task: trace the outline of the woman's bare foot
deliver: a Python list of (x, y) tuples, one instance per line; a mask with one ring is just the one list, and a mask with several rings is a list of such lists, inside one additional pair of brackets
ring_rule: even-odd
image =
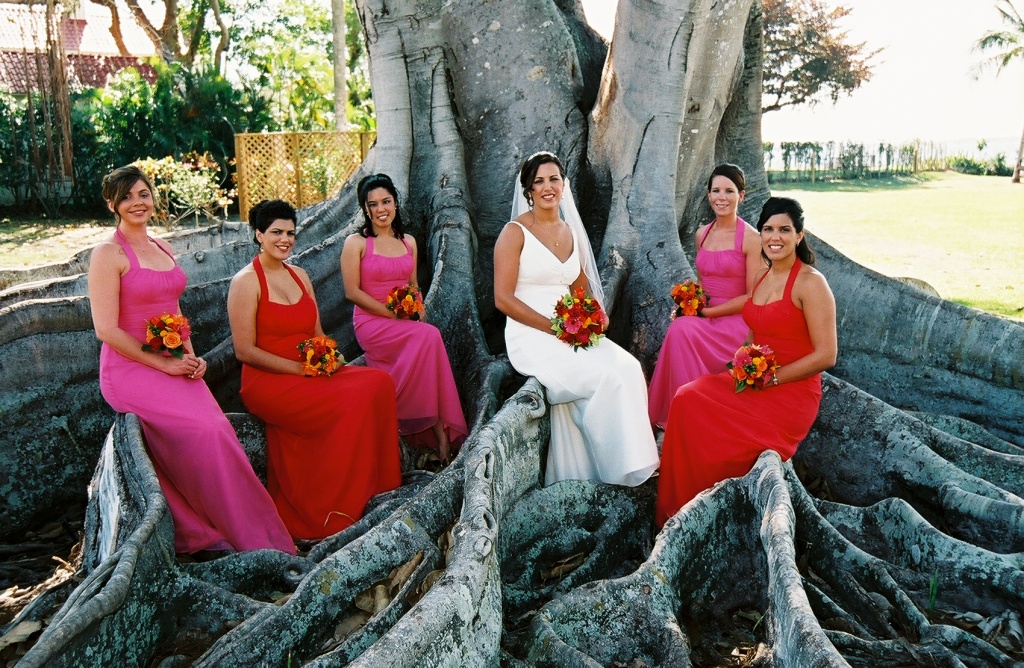
[(450, 441), (440, 421), (433, 426), (433, 430), (438, 443), (439, 453), (439, 457), (442, 464), (446, 464), (450, 462), (451, 458), (450, 447)]

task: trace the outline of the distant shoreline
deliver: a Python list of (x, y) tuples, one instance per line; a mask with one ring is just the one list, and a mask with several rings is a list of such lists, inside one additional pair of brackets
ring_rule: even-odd
[(917, 140), (893, 141), (884, 139), (862, 140), (848, 138), (840, 139), (829, 139), (815, 138), (811, 139), (786, 137), (781, 139), (763, 138), (763, 143), (774, 143), (774, 150), (771, 162), (767, 167), (772, 170), (781, 170), (783, 167), (780, 146), (782, 142), (808, 142), (824, 145), (831, 141), (837, 144), (863, 144), (867, 153), (874, 153), (880, 144), (891, 144), (897, 148), (918, 141), (926, 145), (934, 145), (940, 147), (944, 155), (948, 157), (963, 155), (985, 161), (995, 158), (999, 153), (1004, 153), (1007, 164), (1012, 164), (1017, 155), (1020, 139), (1019, 137), (984, 138), (987, 144), (982, 152), (978, 150), (978, 144), (982, 139), (931, 140), (923, 139)]

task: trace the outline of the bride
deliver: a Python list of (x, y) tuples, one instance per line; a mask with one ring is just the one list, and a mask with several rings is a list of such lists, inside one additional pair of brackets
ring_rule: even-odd
[(508, 358), (518, 372), (536, 378), (544, 385), (551, 408), (551, 441), (547, 459), (546, 484), (568, 479), (583, 479), (630, 486), (642, 484), (659, 467), (657, 450), (648, 419), (646, 383), (638, 360), (606, 337), (590, 348), (575, 351), (556, 337), (550, 328), (556, 302), (571, 289), (584, 288), (603, 304), (604, 296), (594, 257), (558, 158), (547, 151), (528, 157), (520, 171), (521, 194), (515, 195), (512, 218), (497, 238), (494, 253), (494, 291), (496, 307), (508, 316), (505, 332)]

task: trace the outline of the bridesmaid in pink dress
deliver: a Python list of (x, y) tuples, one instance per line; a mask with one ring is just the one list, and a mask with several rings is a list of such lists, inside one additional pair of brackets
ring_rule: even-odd
[(356, 339), (364, 350), (367, 366), (388, 370), (396, 384), (399, 430), (406, 441), (436, 447), (441, 461), (448, 461), (452, 447), (458, 447), (466, 438), (468, 431), (444, 343), (437, 328), (421, 320), (400, 319), (383, 304), (392, 288), (409, 284), (417, 286), (417, 246), (414, 237), (403, 233), (397, 191), (390, 177), (384, 174), (376, 174), (363, 178), (358, 185), (358, 199), (365, 221), (359, 232), (347, 238), (341, 256), (341, 270), (347, 298), (355, 304), (353, 322)]
[(141, 350), (146, 338), (146, 320), (164, 313), (180, 314), (178, 301), (187, 281), (165, 241), (147, 236), (147, 224), (154, 211), (153, 187), (143, 172), (132, 165), (116, 169), (103, 180), (103, 196), (118, 223), (114, 236), (94, 249), (89, 269), (89, 296), (96, 336), (103, 342), (100, 357), (100, 386), (103, 397), (117, 412), (136, 414), (140, 419), (148, 449), (175, 526), (175, 549), (177, 553), (273, 548), (294, 554), (296, 549), (269, 495), (256, 476), (232, 428), (202, 379), (207, 367), (203, 359), (195, 355), (190, 341), (186, 340), (182, 359)]
[(760, 256), (761, 245), (757, 231), (737, 215), (738, 206), (745, 196), (745, 175), (738, 166), (725, 162), (714, 169), (707, 183), (708, 200), (717, 218), (696, 231), (697, 254), (695, 263), (699, 280), (710, 298), (702, 317), (688, 316), (677, 317), (671, 324), (666, 334), (649, 388), (649, 417), (653, 424), (664, 428), (672, 399), (681, 386), (703, 375), (722, 371), (748, 333), (741, 311), (751, 290), (755, 276), (762, 267)]

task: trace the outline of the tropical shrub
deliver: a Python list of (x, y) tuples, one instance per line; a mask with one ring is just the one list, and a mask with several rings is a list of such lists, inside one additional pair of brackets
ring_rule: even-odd
[(1013, 172), (1013, 167), (1006, 162), (1006, 155), (1003, 153), (999, 153), (992, 159), (988, 163), (986, 167), (986, 174), (997, 176), (1012, 176)]
[(984, 161), (962, 154), (949, 157), (948, 164), (948, 168), (959, 173), (977, 175), (982, 175), (986, 173), (986, 165)]
[(148, 175), (156, 191), (157, 204), (155, 218), (161, 225), (170, 226), (190, 216), (194, 218), (194, 224), (198, 227), (200, 215), (211, 220), (216, 220), (218, 209), (226, 219), (227, 209), (232, 203), (236, 193), (232, 190), (226, 191), (221, 187), (220, 166), (209, 153), (200, 154), (193, 152), (182, 157), (180, 161), (169, 155), (161, 159), (147, 158), (134, 163)]

